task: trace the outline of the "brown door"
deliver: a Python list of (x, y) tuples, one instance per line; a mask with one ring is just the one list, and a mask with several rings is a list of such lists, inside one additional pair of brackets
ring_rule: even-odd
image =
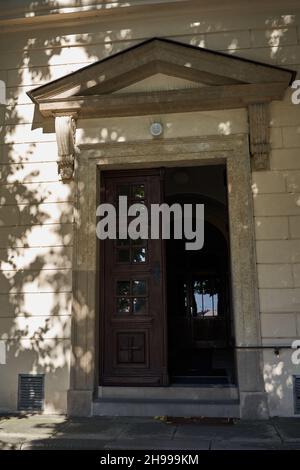
[[(164, 261), (163, 244), (162, 240), (120, 239), (108, 240), (101, 241), (100, 251), (102, 276), (100, 318), (102, 346), (101, 363), (101, 383), (105, 385), (161, 385), (167, 383), (166, 348), (166, 330)], [(150, 170), (103, 172), (102, 181), (102, 202), (112, 203), (117, 209), (119, 196), (128, 196), (128, 206), (134, 203), (143, 203), (148, 209), (152, 203), (161, 203), (163, 198), (162, 171), (158, 169)]]

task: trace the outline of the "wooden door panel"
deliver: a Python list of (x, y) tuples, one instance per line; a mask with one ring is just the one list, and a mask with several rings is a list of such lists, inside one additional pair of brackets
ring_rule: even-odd
[[(163, 271), (164, 255), (162, 240), (128, 240), (102, 240), (100, 250), (103, 253), (101, 267), (104, 271), (101, 288), (103, 321), (101, 322), (102, 332), (102, 360), (101, 384), (130, 385), (161, 385), (167, 383), (166, 350), (166, 334), (165, 291)], [(143, 203), (147, 208), (153, 203), (162, 203), (162, 178), (160, 169), (150, 170), (111, 172), (104, 172), (102, 179), (102, 192), (105, 196), (104, 202), (118, 204), (118, 195), (125, 195), (129, 198), (128, 205), (137, 202)]]

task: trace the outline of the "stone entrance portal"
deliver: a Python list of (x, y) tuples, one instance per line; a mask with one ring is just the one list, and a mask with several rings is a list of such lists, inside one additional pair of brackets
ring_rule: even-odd
[[(147, 410), (147, 398), (152, 404), (158, 392), (153, 392), (153, 388), (122, 388), (102, 386), (98, 391), (99, 377), (97, 372), (103, 359), (100, 353), (99, 322), (104, 315), (102, 300), (98, 303), (99, 283), (103, 281), (104, 272), (99, 270), (101, 255), (101, 249), (96, 238), (96, 208), (101, 199), (100, 180), (102, 171), (116, 169), (173, 167), (215, 164), (226, 164), (228, 200), (232, 285), (232, 306), (236, 347), (236, 358), (238, 393), (236, 389), (227, 391), (229, 401), (238, 399), (239, 406), (234, 408), (234, 415), (239, 414), (243, 417), (266, 416), (267, 411), (265, 393), (262, 379), (260, 350), (255, 348), (261, 342), (257, 297), (252, 205), (250, 178), (250, 163), (247, 138), (243, 135), (177, 139), (112, 145), (98, 144), (82, 146), (80, 157), (78, 161), (78, 184), (81, 189), (77, 210), (80, 215), (80, 223), (76, 231), (76, 238), (74, 274), (74, 351), (80, 351), (81, 360), (75, 360), (73, 370), (73, 388), (69, 393), (70, 414), (91, 414), (93, 400), (96, 400), (92, 412), (103, 414), (112, 412), (112, 407), (101, 408), (101, 403), (113, 403), (116, 410), (116, 399), (120, 399), (123, 404), (126, 396), (137, 397), (138, 402), (144, 396), (143, 409)], [(211, 407), (212, 391), (205, 389), (191, 392), (189, 388), (173, 392), (167, 387), (165, 395), (165, 411), (170, 410), (168, 401), (171, 392), (184, 401), (194, 396), (198, 412), (210, 415), (220, 415), (221, 408), (228, 416), (232, 410), (227, 410), (224, 401), (225, 392), (215, 391), (215, 405)], [(159, 402), (164, 393), (160, 387)], [(150, 414), (154, 412), (153, 405), (149, 409)], [(204, 404), (209, 397), (210, 404)], [(188, 407), (181, 412), (187, 413)], [(199, 400), (203, 403), (199, 407)]]
[[(251, 166), (256, 169), (268, 169), (269, 149), (268, 105), (273, 100), (281, 100), (293, 77), (291, 71), (163, 39), (154, 38), (33, 90), (28, 94), (45, 117), (54, 117), (58, 148), (58, 169), (63, 180), (75, 179), (75, 214), (73, 273), (72, 350), (71, 379), (68, 401), (69, 414), (84, 415), (110, 413), (116, 409), (116, 398), (121, 403), (129, 395), (142, 401), (144, 413), (179, 415), (180, 409), (170, 396), (185, 402), (194, 397), (196, 401), (192, 409), (189, 402), (181, 412), (185, 414), (218, 415), (221, 409), (228, 415), (237, 413), (236, 409), (227, 409), (224, 400), (233, 396), (240, 416), (246, 418), (266, 417), (268, 413), (261, 369), (261, 340), (258, 304), (251, 187)], [(113, 379), (112, 364), (106, 364), (101, 351), (103, 341), (101, 325), (108, 311), (99, 292), (105, 283), (105, 269), (100, 269), (104, 254), (96, 239), (96, 207), (103, 198), (100, 182), (103, 171), (203, 166), (218, 164), (226, 166), (227, 180), (230, 262), (232, 299), (231, 313), (234, 326), (237, 386), (228, 397), (223, 389), (198, 391), (159, 387), (159, 393), (145, 387), (127, 389), (114, 387), (114, 397), (107, 383), (98, 391), (101, 367), (107, 371), (106, 378)], [(141, 346), (141, 332), (136, 331), (136, 338), (127, 335), (111, 337), (112, 344), (119, 344), (119, 356), (125, 364), (125, 350)], [(140, 117), (148, 120), (148, 129), (153, 121), (165, 121), (167, 133), (153, 139), (143, 128), (136, 132)], [(97, 131), (93, 137), (83, 131), (79, 150), (75, 144), (76, 128), (84, 128), (85, 118), (92, 119)], [(232, 110), (246, 114), (248, 118), (242, 131), (233, 131), (231, 122)], [(160, 354), (150, 375), (165, 384), (164, 359)], [(221, 112), (223, 117), (213, 131), (206, 121), (207, 112)], [(150, 347), (147, 360), (146, 353), (139, 358), (144, 368), (156, 350)], [(109, 142), (107, 127), (110, 119), (117, 119)], [(129, 132), (125, 135), (120, 132), (122, 119), (128, 123)], [(172, 134), (171, 116), (177, 116), (178, 125)], [(160, 86), (149, 84), (154, 77), (162, 78)], [(197, 128), (194, 121), (201, 118), (203, 125)], [(99, 121), (107, 120), (101, 134)], [(125, 402), (126, 414), (134, 413)], [(157, 400), (163, 399), (163, 407), (159, 409)], [(168, 398), (161, 397), (167, 389)], [(167, 80), (172, 77), (171, 89)], [(208, 403), (208, 399), (213, 400), (213, 407)], [(137, 406), (135, 412), (142, 412)]]

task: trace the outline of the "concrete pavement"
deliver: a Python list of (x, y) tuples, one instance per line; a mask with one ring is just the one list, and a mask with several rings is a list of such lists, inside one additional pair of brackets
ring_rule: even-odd
[(0, 449), (14, 449), (18, 450), (39, 449), (123, 449), (169, 450), (242, 449), (300, 449), (300, 418), (275, 418), (268, 421), (238, 421), (232, 422), (202, 419), (148, 418), (116, 417), (68, 418), (62, 416), (28, 415), (4, 416), (0, 418)]

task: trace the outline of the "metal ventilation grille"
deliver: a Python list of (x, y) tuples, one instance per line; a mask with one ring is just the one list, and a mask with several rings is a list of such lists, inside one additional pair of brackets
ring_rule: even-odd
[(295, 414), (300, 414), (300, 376), (294, 376), (294, 410)]
[(38, 374), (37, 375), (31, 374), (19, 374), (18, 402), (18, 409), (26, 411), (42, 411), (44, 403), (44, 374)]

